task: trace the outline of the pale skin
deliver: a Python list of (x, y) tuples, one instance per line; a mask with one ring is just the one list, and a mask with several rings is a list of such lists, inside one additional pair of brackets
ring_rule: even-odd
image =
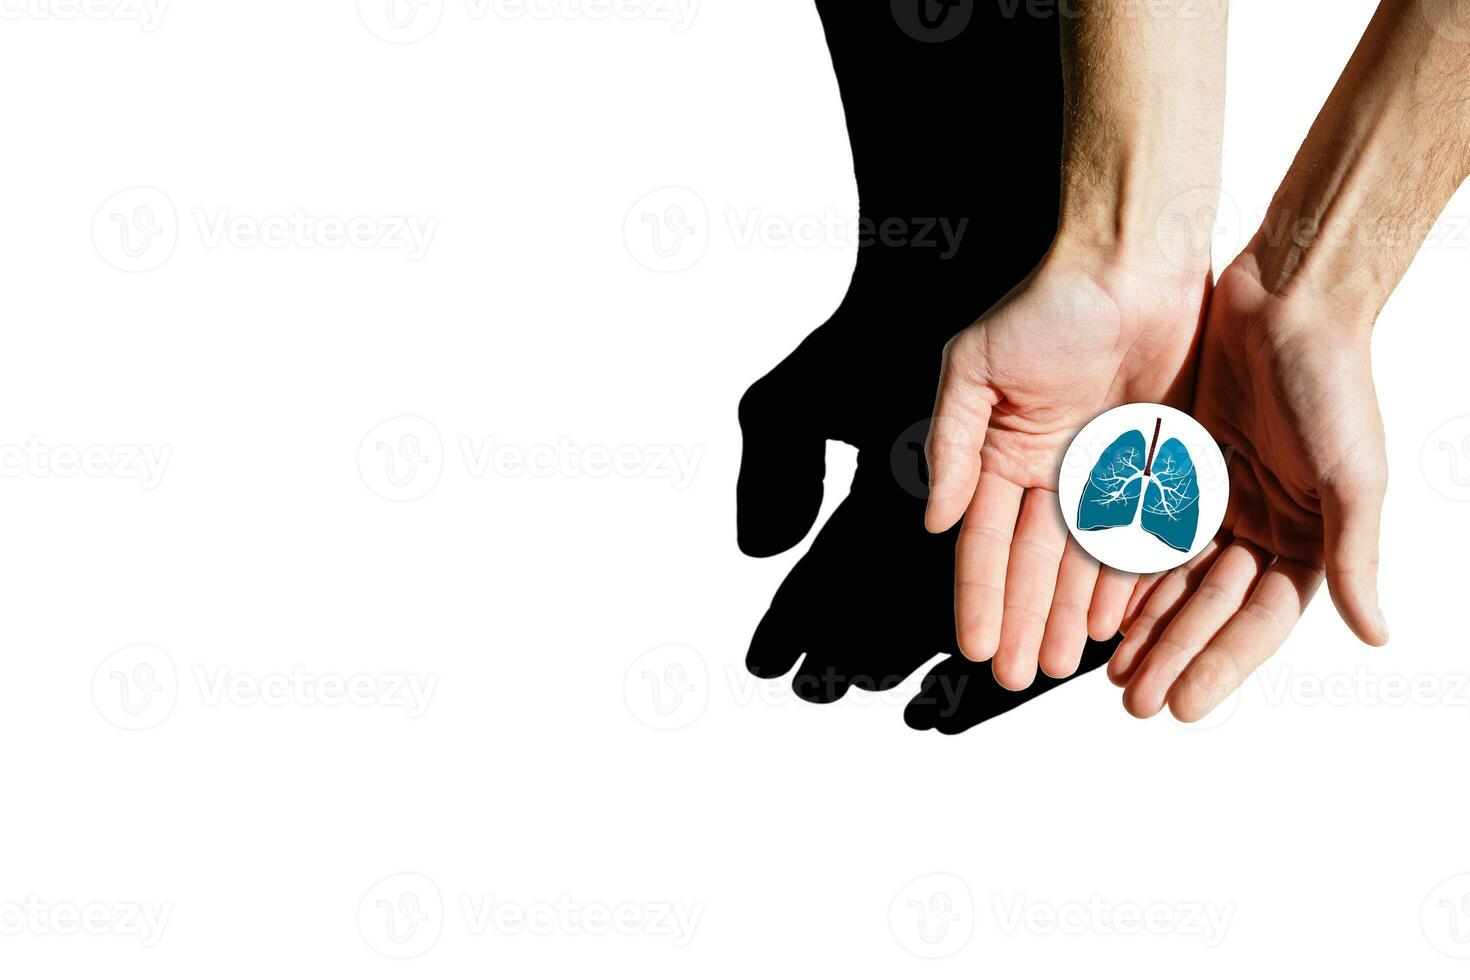
[[(956, 615), (961, 652), (974, 661), (991, 660), (998, 683), (1016, 691), (1031, 685), (1039, 668), (1055, 678), (1075, 672), (1087, 635), (1109, 639), (1118, 630), (1137, 579), (1099, 566), (1069, 539), (1058, 508), (1056, 479), (1064, 449), (1082, 426), (1109, 407), (1143, 400), (1187, 408), (1211, 281), (1210, 255), (1190, 241), (1190, 227), (1169, 219), (1181, 204), (1212, 219), (1219, 181), (1224, 85), (1225, 28), (1208, 20), (1122, 15), (1116, 3), (1075, 4), (1081, 15), (1062, 18), (1062, 49), (1066, 100), (1061, 221), (1053, 246), (1030, 278), (948, 345), (927, 452), (932, 479), (926, 526), (938, 533), (965, 519), (957, 556)], [(1139, 99), (1143, 90), (1158, 91), (1157, 99)]]
[[(1030, 685), (1038, 668), (1055, 677), (1075, 671), (1085, 630), (1100, 640), (1125, 632), (1109, 669), (1131, 713), (1146, 718), (1167, 707), (1183, 721), (1201, 719), (1279, 648), (1324, 577), (1342, 620), (1367, 644), (1382, 645), (1389, 634), (1377, 597), (1378, 537), (1388, 469), (1368, 350), (1372, 327), (1432, 223), (1470, 171), (1470, 45), (1434, 24), (1470, 25), (1470, 0), (1384, 0), (1278, 191), (1261, 229), (1211, 290), (1205, 262), (1167, 233), (1182, 179), (1218, 187), (1218, 96), (1223, 97), (1224, 32), (1168, 18), (1111, 17), (1116, 3), (1082, 3), (1063, 31), (1069, 105), (1062, 220), (1053, 250), (1030, 279), (948, 346), (929, 449), (932, 495), (925, 523), (936, 532), (965, 520), (957, 557), (956, 616), (962, 651), (973, 660), (991, 660), (998, 683), (1016, 690)], [(1054, 496), (1059, 455), (1082, 424), (1116, 404), (1160, 401), (1188, 409), (1230, 452), (1231, 501), (1221, 533), (1189, 566), (1139, 581), (1096, 567), (1066, 536)], [(1183, 84), (1195, 95), (1175, 106)]]

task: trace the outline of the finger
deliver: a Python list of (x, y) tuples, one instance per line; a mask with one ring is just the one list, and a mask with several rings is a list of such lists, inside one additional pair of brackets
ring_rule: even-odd
[(980, 452), (983, 445), (992, 407), (987, 391), (962, 378), (954, 363), (956, 356), (953, 342), (946, 348), (944, 366), (925, 450), (930, 476), (929, 499), (925, 514), (925, 527), (935, 533), (947, 531), (964, 515), (975, 493), (981, 474)]
[(1186, 667), (1244, 605), (1256, 581), (1271, 560), (1262, 549), (1236, 540), (1223, 550), (1195, 590), (1152, 646), (1147, 650), (1124, 691), (1123, 704), (1130, 714), (1140, 718), (1150, 718), (1163, 708), (1169, 690)]
[(1166, 575), (1162, 571), (1145, 575), (1140, 575), (1126, 606), (1121, 625), (1122, 632), (1127, 633), (1131, 625), (1136, 619), (1152, 591)]
[(822, 540), (820, 535), (813, 550), (802, 557), (776, 591), (769, 608), (762, 617), (752, 637), (746, 658), (746, 667), (755, 676), (765, 679), (781, 677), (791, 672), (809, 648), (811, 635), (821, 632), (810, 629), (812, 597), (823, 594), (827, 570), (822, 568), (818, 553)]
[(1310, 601), (1322, 579), (1322, 573), (1308, 565), (1278, 559), (1264, 572), (1245, 605), (1177, 679), (1167, 696), (1170, 710), (1177, 719), (1184, 722), (1198, 721), (1240, 686), (1251, 673), (1278, 650)]
[(994, 677), (1001, 686), (1012, 691), (1024, 690), (1035, 680), (1039, 651), (1058, 578), (1058, 573), (1068, 536), (1056, 494), (1043, 489), (1031, 489), (1025, 493), (1010, 552), (1006, 579), (1002, 625), (998, 649), (993, 662)]
[(1053, 678), (1068, 678), (1077, 670), (1088, 636), (1087, 616), (1092, 594), (1100, 568), (1100, 564), (1069, 536), (1061, 563), (1039, 655), (1039, 667), (1046, 675)]
[(819, 515), (825, 471), (825, 438), (811, 426), (809, 413), (797, 407), (786, 379), (791, 370), (789, 360), (750, 387), (741, 400), (738, 413), (744, 444), (737, 487), (737, 540), (742, 553), (755, 557), (769, 557), (791, 548), (805, 537)]
[(1377, 586), (1381, 517), (1385, 488), (1384, 480), (1377, 478), (1362, 478), (1352, 487), (1327, 487), (1323, 495), (1324, 537), (1327, 582), (1333, 602), (1346, 623), (1362, 641), (1380, 647), (1388, 641), (1388, 627), (1379, 603)]
[(779, 606), (779, 598), (762, 618), (753, 635), (746, 657), (746, 668), (756, 677), (767, 679), (780, 677), (790, 672), (802, 655), (804, 648), (798, 624)]
[[(1121, 687), (1127, 684), (1149, 648), (1196, 589), (1223, 546), (1217, 537), (1207, 543), (1198, 555), (1185, 564), (1159, 576), (1140, 607), (1134, 611), (1131, 619), (1125, 614), (1124, 637), (1108, 665), (1108, 674), (1113, 683)], [(1140, 590), (1136, 588), (1134, 594), (1135, 600)]]
[(997, 650), (1002, 620), (1004, 589), (1009, 553), (1023, 488), (990, 474), (982, 474), (973, 500), (967, 512), (957, 546), (956, 573), (956, 627), (961, 652), (972, 661), (989, 660)]
[(1111, 639), (1118, 633), (1126, 606), (1137, 581), (1137, 575), (1102, 565), (1094, 590), (1088, 614), (1089, 634), (1093, 639), (1101, 642)]

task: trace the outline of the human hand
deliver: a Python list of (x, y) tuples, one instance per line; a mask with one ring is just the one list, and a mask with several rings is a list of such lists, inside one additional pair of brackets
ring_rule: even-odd
[(1134, 716), (1150, 717), (1167, 705), (1181, 721), (1201, 719), (1279, 648), (1321, 581), (1324, 567), (1333, 601), (1345, 621), (1363, 641), (1377, 646), (1387, 641), (1387, 627), (1377, 599), (1378, 536), (1387, 472), (1383, 430), (1372, 381), (1368, 339), (1375, 312), (1361, 312), (1301, 282), (1285, 295), (1265, 289), (1256, 257), (1248, 251), (1223, 273), (1212, 300), (1205, 329), (1193, 415), (1229, 451), (1230, 501), (1221, 533), (1188, 565), (1141, 584), (1130, 604), (1123, 640), (1108, 668), (1111, 679), (1125, 687), (1124, 704)]
[[(867, 287), (748, 393), (740, 405), (745, 441), (739, 488), (740, 547), (751, 555), (769, 555), (796, 544), (810, 528), (821, 500), (824, 441), (831, 437), (859, 447), (859, 464), (850, 490), (781, 585), (751, 640), (746, 667), (762, 679), (790, 675), (791, 689), (814, 704), (841, 700), (851, 688), (885, 692), (939, 654), (955, 651), (953, 596), (955, 534), (931, 535), (922, 528), (924, 426), (913, 422), (929, 412), (934, 386), (933, 369), (946, 337), (915, 330), (884, 338), (881, 327), (913, 311), (912, 299), (886, 282)], [(903, 715), (911, 727), (957, 734), (1021, 705), (1065, 681), (1042, 681), (1019, 693), (1005, 690), (983, 669), (959, 656), (946, 656), (929, 670)], [(1020, 273), (991, 265), (956, 280), (952, 290), (925, 290), (930, 305), (945, 291), (964, 298), (979, 288), (1004, 289), (1002, 276), (1013, 282)], [(1076, 651), (1083, 672), (1104, 665), (1115, 643), (1090, 643)], [(933, 308), (942, 323), (946, 303)]]
[(943, 370), (926, 452), (932, 477), (925, 525), (934, 533), (947, 530), (964, 515), (956, 559), (955, 613), (960, 649), (971, 661), (991, 660), (997, 682), (1014, 691), (1032, 684), (1039, 666), (1049, 677), (1068, 677), (1075, 669), (1087, 639), (1110, 639), (1119, 628), (1137, 577), (1101, 567), (1069, 538), (1060, 513), (1056, 484), (1062, 458), (1075, 433), (1108, 408), (1137, 401), (1187, 405), (1201, 321), (1210, 290), (1209, 272), (1185, 273), (1161, 261), (1146, 270), (1094, 250), (1059, 243), (1028, 279), (946, 346)]

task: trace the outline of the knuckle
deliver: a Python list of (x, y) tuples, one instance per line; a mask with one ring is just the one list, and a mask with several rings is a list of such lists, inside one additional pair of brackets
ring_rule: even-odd
[(963, 537), (978, 539), (982, 543), (991, 543), (1009, 545), (1011, 538), (1011, 533), (989, 525), (981, 524), (966, 524), (962, 529), (961, 533)]
[(1146, 636), (1151, 632), (1158, 620), (1157, 616), (1146, 613), (1141, 613), (1133, 620), (1126, 634), (1130, 636)]
[(1202, 648), (1202, 643), (1177, 637), (1164, 636), (1156, 643), (1154, 649), (1158, 655), (1160, 663), (1181, 660), (1187, 662), (1195, 656)]
[(1027, 554), (1043, 560), (1050, 565), (1055, 566), (1060, 562), (1062, 555), (1061, 550), (1036, 541), (1023, 540), (1014, 542), (1012, 550), (1021, 554)]
[(1043, 613), (1028, 604), (1012, 603), (1004, 606), (1004, 617), (1013, 624), (1019, 626), (1032, 626), (1044, 623), (1045, 617)]
[(1085, 618), (1088, 610), (1086, 606), (1081, 603), (1071, 599), (1057, 598), (1052, 603), (1052, 611), (1074, 617), (1080, 616)]
[(1196, 596), (1203, 601), (1212, 604), (1230, 604), (1239, 601), (1234, 593), (1215, 583), (1203, 583), (1197, 591)]
[(1251, 602), (1241, 609), (1242, 615), (1251, 618), (1264, 625), (1273, 629), (1277, 628), (1280, 624), (1280, 617), (1266, 604), (1258, 602)]

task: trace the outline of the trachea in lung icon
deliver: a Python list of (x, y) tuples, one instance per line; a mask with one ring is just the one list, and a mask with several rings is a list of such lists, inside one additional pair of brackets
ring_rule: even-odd
[(1185, 445), (1173, 436), (1159, 446), (1163, 420), (1156, 418), (1152, 440), (1147, 440), (1143, 432), (1134, 428), (1121, 434), (1104, 450), (1090, 471), (1078, 505), (1077, 531), (1094, 531), (1132, 527), (1137, 521), (1142, 529), (1177, 551), (1192, 551), (1200, 519), (1200, 490), (1193, 461)]

